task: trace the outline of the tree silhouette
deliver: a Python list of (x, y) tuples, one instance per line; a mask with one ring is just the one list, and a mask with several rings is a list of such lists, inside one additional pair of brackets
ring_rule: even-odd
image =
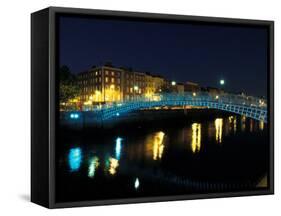
[(59, 90), (59, 94), (60, 102), (67, 102), (67, 101), (76, 97), (80, 95), (80, 88), (78, 87), (78, 83), (77, 76), (71, 73), (71, 72), (68, 66), (64, 65), (60, 68), (59, 78), (60, 80)]

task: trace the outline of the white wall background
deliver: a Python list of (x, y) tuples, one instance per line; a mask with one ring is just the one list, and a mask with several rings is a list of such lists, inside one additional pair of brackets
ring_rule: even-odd
[(275, 189), (276, 195), (251, 197), (227, 198), (205, 200), (183, 201), (158, 203), (95, 207), (49, 210), (28, 202), (30, 187), (30, 13), (49, 6), (58, 6), (88, 8), (117, 10), (149, 12), (194, 15), (226, 17), (257, 19), (275, 20), (275, 84), (281, 84), (281, 77), (279, 72), (281, 47), (278, 40), (281, 36), (281, 17), (279, 1), (275, 0), (254, 1), (238, 0), (181, 0), (153, 0), (105, 0), (101, 1), (93, 0), (68, 1), (64, 0), (32, 0), (28, 1), (2, 0), (0, 8), (0, 96), (0, 205), (0, 215), (94, 215), (159, 215), (173, 215), (177, 214), (186, 215), (258, 215), (275, 214), (281, 210), (280, 189), (280, 143), (281, 139), (279, 123), (281, 119), (280, 112), (281, 107), (279, 94), (281, 86), (275, 85), (275, 111), (276, 122), (275, 129), (276, 134), (275, 145), (275, 179), (276, 185)]

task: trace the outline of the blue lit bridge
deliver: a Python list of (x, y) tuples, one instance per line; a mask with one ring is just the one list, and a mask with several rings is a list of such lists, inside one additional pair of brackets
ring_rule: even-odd
[(217, 95), (204, 92), (198, 92), (194, 93), (190, 92), (181, 94), (172, 93), (158, 94), (150, 98), (144, 97), (140, 97), (130, 101), (125, 101), (118, 103), (107, 104), (94, 107), (92, 110), (77, 112), (63, 112), (61, 118), (66, 121), (84, 121), (84, 123), (96, 122), (103, 123), (109, 121), (118, 120), (119, 117), (125, 116), (132, 112), (144, 109), (148, 109), (158, 107), (177, 107), (181, 106), (183, 107), (188, 106), (201, 107), (221, 110), (241, 115), (260, 121), (267, 123), (267, 103), (264, 99), (248, 96), (229, 94), (223, 94)]

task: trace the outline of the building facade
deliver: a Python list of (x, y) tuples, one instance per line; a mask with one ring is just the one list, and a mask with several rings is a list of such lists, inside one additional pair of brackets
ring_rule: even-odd
[(81, 98), (82, 102), (96, 102), (100, 103), (101, 102), (118, 101), (122, 101), (123, 99), (121, 92), (123, 91), (121, 82), (122, 78), (122, 69), (105, 66), (100, 67), (96, 67), (84, 72), (80, 73), (78, 76), (78, 84), (81, 90)]
[(94, 67), (87, 71), (83, 72), (78, 75), (78, 83), (81, 90), (81, 101), (85, 104), (90, 104), (110, 102), (115, 102), (127, 100), (135, 100), (141, 97), (152, 97), (156, 93), (160, 93), (165, 83), (165, 79), (163, 77), (141, 72), (129, 70), (130, 69), (119, 68), (108, 66), (103, 66), (99, 67)]
[(184, 84), (184, 91), (187, 92), (196, 92), (200, 91), (200, 88), (199, 84), (192, 82), (187, 82), (185, 83)]
[(78, 75), (78, 83), (81, 90), (81, 102), (85, 105), (90, 105), (111, 102), (119, 102), (132, 100), (136, 100), (141, 97), (153, 100), (157, 100), (160, 96), (156, 94), (173, 92), (178, 93), (183, 93), (186, 91), (190, 91), (195, 92), (200, 90), (200, 86), (198, 84), (190, 82), (182, 83), (178, 83), (168, 80), (161, 76), (154, 75), (147, 73), (136, 71), (124, 68), (118, 68), (111, 66), (102, 66), (100, 67), (94, 67), (87, 71), (83, 72)]

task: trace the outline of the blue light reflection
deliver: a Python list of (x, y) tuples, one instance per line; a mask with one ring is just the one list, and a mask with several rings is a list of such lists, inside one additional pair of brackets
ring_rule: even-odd
[(78, 171), (81, 165), (82, 159), (82, 153), (81, 148), (77, 147), (78, 148), (74, 148), (70, 149), (68, 156), (68, 160), (70, 169), (70, 171), (75, 172), (73, 171)]
[(117, 160), (119, 160), (121, 155), (122, 143), (122, 141), (123, 139), (119, 137), (116, 138), (115, 152), (115, 156)]
[(79, 118), (79, 114), (77, 113), (71, 113), (70, 116), (71, 119), (78, 119)]

